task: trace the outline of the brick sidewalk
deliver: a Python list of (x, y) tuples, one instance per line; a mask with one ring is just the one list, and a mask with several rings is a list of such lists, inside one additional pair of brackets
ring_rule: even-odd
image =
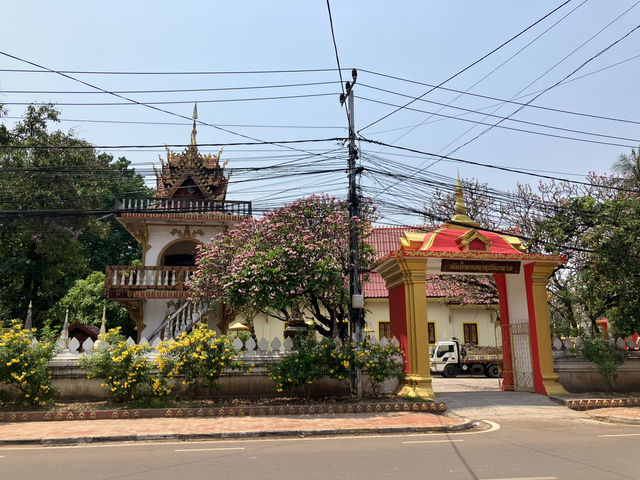
[(89, 421), (0, 423), (0, 444), (44, 443), (73, 443), (99, 441), (126, 441), (131, 440), (166, 439), (225, 438), (276, 435), (328, 435), (358, 433), (422, 432), (433, 431), (451, 431), (472, 428), (469, 420), (426, 413), (404, 412), (387, 413), (326, 415), (318, 416), (308, 415), (298, 416), (202, 418), (153, 418)]

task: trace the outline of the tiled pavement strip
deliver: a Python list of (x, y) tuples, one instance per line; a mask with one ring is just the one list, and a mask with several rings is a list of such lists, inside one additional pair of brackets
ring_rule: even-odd
[[(61, 444), (109, 441), (134, 441), (149, 440), (239, 438), (269, 436), (307, 436), (351, 434), (399, 433), (466, 430), (474, 427), (472, 421), (462, 417), (411, 412), (394, 412), (388, 413), (322, 415), (260, 416), (201, 418), (151, 418), (108, 420), (20, 422), (0, 423), (0, 445), (33, 444)], [(584, 412), (566, 411), (596, 420), (627, 424), (640, 424), (640, 408), (603, 408)]]
[(391, 413), (288, 416), (266, 417), (186, 418), (150, 418), (119, 420), (8, 423), (0, 424), (0, 444), (30, 444), (75, 443), (102, 441), (160, 440), (165, 439), (237, 438), (263, 436), (297, 436), (350, 434), (435, 431), (449, 431), (472, 428), (471, 422), (465, 419), (425, 413), (403, 412)]

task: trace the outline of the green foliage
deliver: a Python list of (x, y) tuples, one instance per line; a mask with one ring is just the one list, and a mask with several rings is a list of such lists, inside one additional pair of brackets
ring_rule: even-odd
[(329, 338), (324, 338), (320, 341), (316, 340), (315, 336), (311, 331), (304, 335), (298, 335), (294, 340), (294, 352), (268, 368), (270, 377), (274, 382), (276, 391), (281, 392), (298, 387), (307, 387), (315, 380), (324, 376), (338, 380), (348, 381), (351, 376), (353, 365), (369, 375), (374, 395), (380, 394), (383, 381), (393, 377), (402, 378), (403, 374), (402, 350), (393, 345), (381, 346), (374, 344), (367, 340), (362, 343), (356, 348), (352, 342), (341, 343)]
[(571, 279), (566, 283), (572, 287), (567, 293), (593, 326), (598, 318), (608, 318), (612, 324), (612, 334), (625, 336), (640, 330), (640, 278), (637, 274), (637, 267), (640, 263), (640, 198), (620, 191), (615, 197), (604, 199), (589, 197), (572, 198), (565, 201), (561, 210), (553, 217), (540, 223), (540, 228), (553, 232), (561, 245), (576, 242), (586, 253), (574, 259)]
[(33, 405), (44, 405), (53, 393), (48, 368), (48, 364), (53, 354), (54, 348), (54, 343), (44, 341), (39, 343), (34, 342), (35, 330), (27, 330), (23, 329), (19, 320), (14, 320), (9, 328), (5, 329), (0, 335), (0, 382), (13, 385), (21, 392), (18, 402)]
[(404, 377), (403, 366), (403, 352), (399, 347), (390, 343), (384, 346), (373, 344), (366, 338), (358, 348), (355, 357), (356, 367), (361, 368), (369, 377), (374, 395), (378, 395), (382, 393), (381, 391), (383, 384), (387, 379), (394, 378), (402, 379)]
[[(252, 369), (237, 359), (238, 351), (232, 346), (232, 340), (225, 336), (217, 337), (216, 332), (210, 329), (203, 323), (198, 323), (191, 332), (182, 334), (175, 340), (161, 343), (159, 347), (158, 368), (161, 376), (169, 378), (181, 377), (184, 384), (202, 386), (207, 389), (211, 396), (218, 387), (218, 382), (222, 370), (227, 369), (250, 371)], [(159, 384), (153, 388), (160, 389), (161, 385)]]
[(313, 332), (309, 331), (305, 334), (297, 335), (294, 340), (294, 352), (288, 355), (278, 362), (268, 367), (270, 379), (274, 381), (276, 392), (282, 392), (293, 388), (310, 385), (316, 379), (326, 376), (339, 380), (349, 379), (351, 372), (350, 368), (353, 362), (353, 348), (349, 345), (345, 348), (341, 348), (341, 344), (330, 338), (324, 338), (318, 343)]
[[(92, 270), (104, 270), (105, 265), (122, 263), (140, 255), (140, 246), (113, 218), (99, 219), (82, 215), (53, 216), (52, 215), (8, 215), (0, 224), (0, 241), (4, 247), (0, 253), (0, 322), (6, 322), (12, 318), (24, 318), (29, 301), (33, 301), (33, 325), (42, 326), (47, 317), (49, 309), (61, 298), (77, 279), (84, 277)], [(129, 162), (123, 158), (114, 161), (112, 156), (105, 154), (98, 155), (89, 143), (77, 137), (72, 132), (50, 131), (50, 123), (58, 121), (58, 113), (52, 106), (29, 106), (22, 120), (11, 131), (7, 143), (18, 148), (6, 148), (0, 151), (0, 169), (12, 173), (0, 176), (0, 210), (25, 212), (41, 210), (98, 210), (113, 209), (116, 197), (134, 191), (139, 196), (150, 195), (151, 191), (144, 184), (144, 179), (129, 167)], [(51, 146), (69, 146), (78, 148), (46, 148)]]
[(130, 318), (126, 309), (118, 303), (105, 299), (104, 294), (105, 274), (101, 272), (93, 272), (85, 278), (77, 280), (62, 299), (50, 310), (50, 318), (57, 327), (63, 323), (66, 311), (69, 310), (69, 325), (77, 322), (87, 325), (100, 325), (104, 307), (106, 307), (107, 328), (113, 328), (120, 327), (122, 334), (126, 337), (136, 338), (135, 324)]
[[(153, 365), (144, 355), (151, 349), (148, 345), (129, 345), (121, 333), (119, 327), (108, 331), (98, 349), (90, 354), (82, 354), (78, 365), (87, 371), (87, 378), (103, 379), (102, 387), (106, 388), (109, 396), (118, 402), (137, 401), (148, 398), (155, 394), (161, 396), (163, 389), (154, 388), (154, 378), (151, 374)], [(159, 381), (158, 377), (154, 377)]]
[(608, 389), (611, 389), (611, 384), (618, 367), (624, 363), (626, 359), (626, 352), (618, 348), (616, 344), (610, 342), (600, 335), (595, 335), (591, 336), (585, 336), (580, 351), (584, 359), (589, 361), (595, 364), (599, 373), (603, 376), (607, 383)]

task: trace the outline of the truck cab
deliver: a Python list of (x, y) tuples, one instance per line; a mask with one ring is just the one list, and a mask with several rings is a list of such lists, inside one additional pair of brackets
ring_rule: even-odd
[(431, 359), (431, 372), (441, 374), (446, 377), (455, 377), (458, 372), (458, 366), (460, 363), (460, 345), (458, 341), (454, 339), (450, 341), (438, 342), (435, 346)]

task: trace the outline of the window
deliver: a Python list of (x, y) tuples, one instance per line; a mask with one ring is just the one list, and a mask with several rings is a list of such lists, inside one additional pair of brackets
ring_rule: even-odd
[(477, 323), (463, 323), (463, 337), (464, 343), (478, 344), (478, 338)]
[(379, 321), (378, 324), (379, 331), (378, 332), (378, 340), (380, 340), (384, 337), (388, 339), (386, 340), (391, 340), (391, 333), (390, 322), (388, 321)]
[(435, 344), (436, 342), (436, 329), (435, 322), (428, 322), (428, 340), (429, 344)]
[(443, 356), (447, 353), (452, 352), (454, 352), (454, 347), (453, 343), (448, 345), (440, 345), (437, 350), (437, 358), (441, 358)]

